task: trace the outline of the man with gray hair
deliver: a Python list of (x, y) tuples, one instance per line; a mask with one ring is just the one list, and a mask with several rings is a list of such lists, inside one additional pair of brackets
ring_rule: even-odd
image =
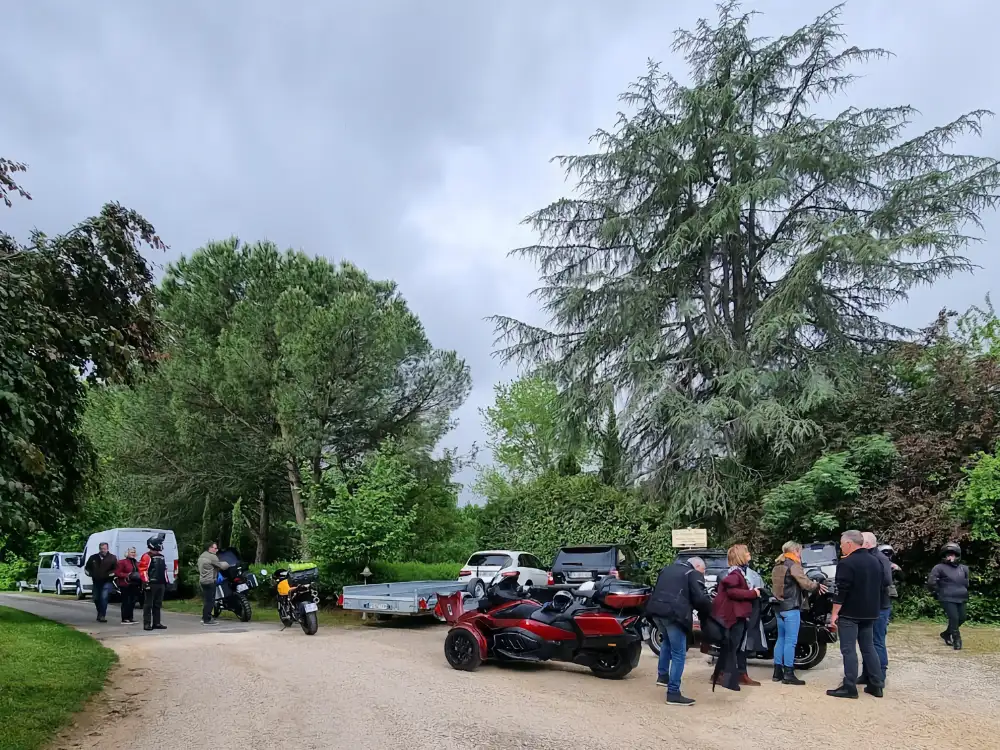
[(661, 570), (646, 609), (647, 615), (653, 619), (662, 637), (658, 666), (657, 685), (667, 688), (666, 701), (668, 705), (689, 706), (694, 704), (694, 700), (683, 696), (680, 691), (681, 678), (685, 666), (689, 635), (693, 628), (693, 610), (697, 610), (703, 619), (710, 613), (712, 602), (706, 591), (704, 578), (705, 562), (699, 557), (679, 558)]
[[(878, 548), (878, 541), (876, 536), (873, 532), (867, 531), (862, 534), (864, 541), (863, 546), (866, 552), (874, 557), (882, 565), (883, 585), (879, 616), (874, 625), (873, 638), (875, 649), (878, 654), (884, 677), (888, 666), (888, 657), (886, 640), (891, 614), (892, 599), (897, 595), (893, 580), (893, 563)], [(863, 671), (858, 681), (859, 686), (869, 684), (867, 672)]]
[(865, 672), (868, 676), (868, 683), (864, 688), (864, 692), (879, 698), (883, 696), (884, 677), (873, 640), (874, 625), (878, 619), (882, 602), (883, 574), (881, 563), (864, 550), (864, 537), (859, 530), (850, 530), (841, 534), (840, 545), (842, 556), (837, 566), (835, 595), (831, 623), (840, 633), (840, 645), (844, 666), (844, 679), (840, 687), (827, 691), (827, 695), (839, 698), (857, 699), (858, 662), (857, 651), (860, 645)]

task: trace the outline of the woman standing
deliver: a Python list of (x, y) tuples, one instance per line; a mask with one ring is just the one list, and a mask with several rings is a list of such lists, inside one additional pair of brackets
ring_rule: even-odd
[[(751, 588), (747, 581), (746, 570), (751, 560), (751, 556), (746, 545), (739, 544), (729, 548), (727, 555), (730, 571), (717, 585), (717, 591), (711, 614), (726, 627), (726, 632), (721, 654), (712, 677), (713, 689), (717, 683), (730, 690), (740, 691), (740, 654), (744, 649), (748, 621), (752, 614), (752, 602), (760, 596), (760, 589)], [(742, 659), (745, 664), (745, 652)]]
[(942, 549), (943, 561), (933, 568), (927, 580), (927, 586), (940, 602), (948, 619), (948, 625), (945, 631), (940, 634), (945, 643), (957, 650), (962, 650), (960, 627), (966, 620), (966, 606), (969, 596), (969, 568), (959, 562), (961, 555), (961, 547), (955, 543), (947, 543)]
[(134, 615), (134, 608), (138, 598), (140, 583), (140, 579), (136, 557), (136, 550), (133, 546), (127, 550), (126, 557), (119, 561), (115, 570), (115, 580), (121, 594), (121, 618), (122, 624), (135, 624)]
[(809, 609), (809, 593), (819, 590), (825, 594), (826, 588), (808, 578), (801, 564), (801, 544), (789, 540), (782, 546), (782, 553), (776, 560), (776, 565), (772, 571), (772, 594), (777, 599), (776, 610), (778, 634), (774, 650), (774, 668), (773, 681), (791, 685), (805, 685), (794, 673), (794, 659), (801, 622), (801, 613)]

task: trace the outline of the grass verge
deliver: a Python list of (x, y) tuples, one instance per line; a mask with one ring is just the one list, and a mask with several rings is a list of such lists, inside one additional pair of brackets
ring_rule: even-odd
[(117, 660), (116, 654), (86, 635), (66, 626), (17, 610), (0, 606), (0, 750), (35, 750), (43, 746), (59, 731), (93, 694), (100, 691), (104, 685), (109, 670)]
[[(336, 626), (362, 625), (359, 615), (341, 610), (325, 610), (321, 609), (318, 614), (320, 625)], [(169, 611), (200, 616), (202, 612), (202, 600), (198, 599), (178, 599), (164, 600), (163, 609)], [(276, 606), (267, 606), (253, 601), (253, 608), (252, 621), (261, 622), (279, 622)], [(218, 619), (225, 621), (239, 621), (233, 612), (223, 611)]]

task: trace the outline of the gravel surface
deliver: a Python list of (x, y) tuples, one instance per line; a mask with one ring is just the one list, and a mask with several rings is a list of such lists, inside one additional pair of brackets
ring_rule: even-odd
[(692, 708), (667, 707), (655, 682), (655, 658), (646, 651), (638, 669), (623, 682), (597, 680), (587, 670), (553, 664), (513, 668), (488, 665), (471, 674), (450, 670), (443, 655), (444, 626), (389, 626), (326, 630), (307, 638), (299, 630), (177, 633), (155, 638), (115, 638), (107, 641), (121, 654), (122, 663), (106, 695), (57, 741), (55, 748), (204, 747), (220, 750), (255, 748), (438, 748), (618, 750), (624, 746), (713, 749), (804, 747), (815, 744), (884, 750), (953, 747), (973, 750), (998, 747), (1000, 657), (975, 652), (976, 634), (966, 637), (973, 647), (959, 654), (946, 648), (929, 627), (894, 627), (889, 685), (885, 699), (835, 700), (823, 694), (839, 682), (840, 654), (834, 650), (819, 668), (802, 674), (810, 684), (800, 688), (772, 684), (768, 664), (750, 667), (763, 686), (734, 693), (709, 690), (709, 665), (700, 653), (690, 650), (683, 690), (699, 702)]

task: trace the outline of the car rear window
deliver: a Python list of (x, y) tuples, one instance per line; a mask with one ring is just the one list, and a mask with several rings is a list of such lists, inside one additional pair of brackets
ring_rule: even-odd
[(612, 569), (615, 565), (615, 549), (611, 547), (589, 547), (585, 548), (565, 548), (560, 550), (552, 567), (565, 567), (591, 569)]
[(474, 554), (469, 560), (466, 567), (504, 567), (510, 564), (511, 560), (510, 556), (499, 554)]

